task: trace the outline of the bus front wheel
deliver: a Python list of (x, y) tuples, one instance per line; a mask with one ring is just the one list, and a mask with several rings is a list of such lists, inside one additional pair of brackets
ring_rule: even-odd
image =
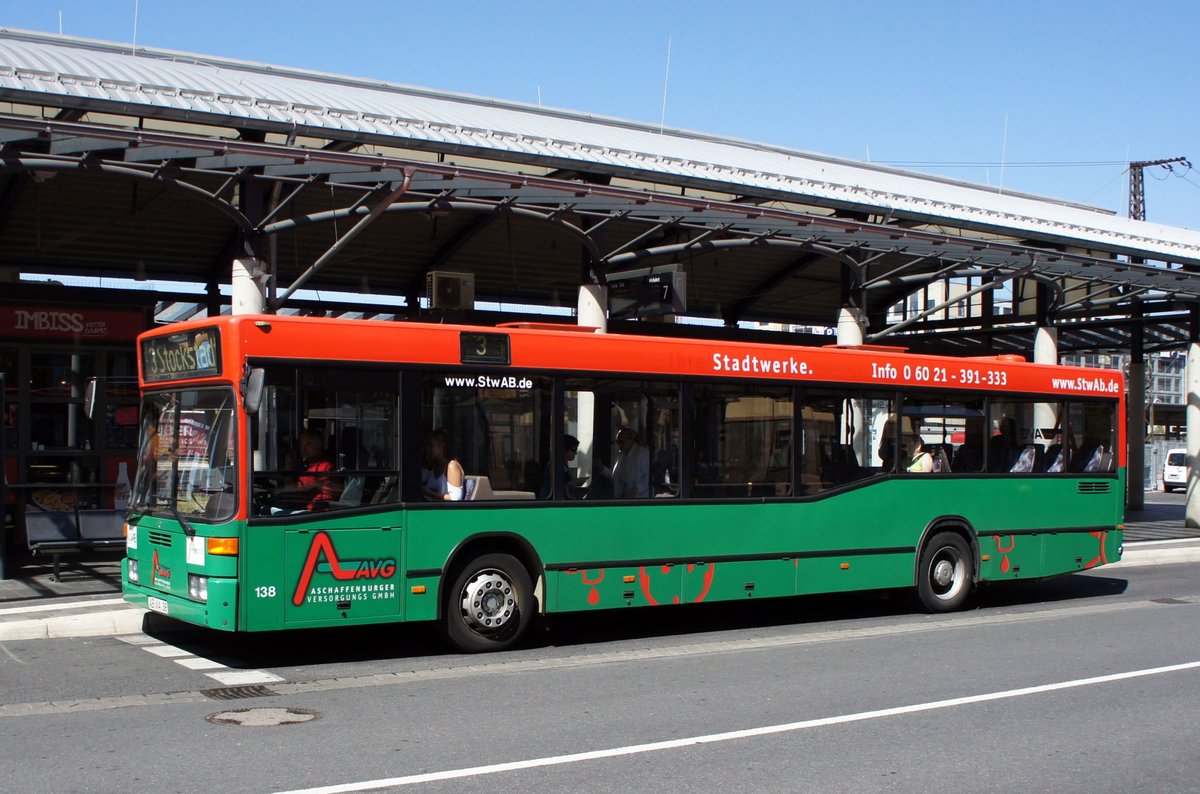
[(534, 611), (532, 582), (524, 566), (514, 557), (504, 554), (487, 554), (474, 559), (460, 571), (448, 592), (445, 614), (444, 631), (447, 639), (460, 650), (474, 653), (508, 648), (517, 641), (529, 625)]
[(944, 532), (936, 535), (925, 545), (921, 555), (917, 579), (917, 595), (922, 608), (929, 612), (948, 612), (961, 608), (969, 596), (973, 579), (973, 568), (971, 550), (960, 535), (950, 532)]

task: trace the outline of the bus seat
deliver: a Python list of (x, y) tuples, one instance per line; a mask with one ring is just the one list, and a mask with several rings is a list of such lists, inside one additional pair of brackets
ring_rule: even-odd
[(398, 481), (395, 476), (385, 476), (370, 500), (370, 504), (378, 504), (381, 502), (390, 502), (395, 501), (393, 494)]
[(933, 467), (932, 471), (936, 473), (946, 473), (951, 471), (951, 466), (949, 458), (943, 446), (938, 446), (933, 452)]
[(493, 498), (493, 493), (488, 475), (466, 475), (464, 478), (464, 500), (468, 501), (483, 500), (488, 500)]
[(345, 478), (345, 484), (339, 499), (340, 506), (360, 506), (363, 502), (363, 493), (365, 482), (365, 477), (358, 475), (352, 475)]
[(1026, 445), (1021, 451), (1010, 469), (1010, 473), (1028, 473), (1033, 471), (1037, 456), (1038, 448), (1034, 445)]
[(1112, 454), (1106, 451), (1104, 445), (1097, 445), (1096, 449), (1083, 470), (1088, 473), (1095, 472), (1104, 472), (1111, 471), (1112, 465)]

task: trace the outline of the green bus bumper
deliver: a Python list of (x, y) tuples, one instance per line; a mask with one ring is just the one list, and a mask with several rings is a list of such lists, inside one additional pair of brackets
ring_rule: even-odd
[(130, 581), (128, 577), (128, 560), (123, 560), (122, 565), (122, 588), (125, 601), (141, 608), (194, 624), (224, 631), (233, 631), (237, 630), (236, 607), (237, 583), (235, 579), (222, 579), (210, 577), (208, 581), (208, 602), (200, 602), (174, 595)]

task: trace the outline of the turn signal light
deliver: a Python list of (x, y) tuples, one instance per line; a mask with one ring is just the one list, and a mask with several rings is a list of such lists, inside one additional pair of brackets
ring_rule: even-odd
[(210, 537), (206, 539), (207, 554), (229, 556), (237, 556), (239, 549), (239, 542), (237, 538), (230, 538)]

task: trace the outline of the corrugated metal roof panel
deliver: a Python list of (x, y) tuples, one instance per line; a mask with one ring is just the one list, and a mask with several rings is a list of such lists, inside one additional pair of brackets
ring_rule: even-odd
[(770, 146), (607, 118), (397, 85), (185, 54), (139, 49), (136, 57), (118, 45), (0, 29), (0, 96), (52, 95), (155, 109), (165, 116), (200, 113), (324, 132), (333, 138), (345, 133), (422, 141), (448, 147), (467, 147), (558, 163), (599, 164), (663, 178), (693, 180), (750, 193), (768, 191), (808, 197), (829, 204), (857, 206), (1034, 236), (1045, 235), (1074, 240), (1084, 245), (1131, 248), (1172, 260), (1200, 260), (1200, 232), (1127, 219), (1092, 208), (1021, 194), (1000, 194), (981, 186)]

